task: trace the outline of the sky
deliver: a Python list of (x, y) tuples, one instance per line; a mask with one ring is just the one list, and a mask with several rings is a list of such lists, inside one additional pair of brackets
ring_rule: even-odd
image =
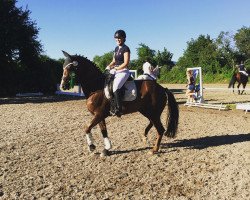
[(116, 30), (121, 29), (125, 30), (127, 35), (126, 45), (130, 47), (131, 53), (131, 59), (137, 59), (137, 49), (141, 43), (147, 45), (150, 49), (162, 51), (166, 48), (169, 52), (173, 53), (172, 61), (177, 61), (183, 54), (187, 47), (187, 42), (197, 38), (201, 35), (209, 35), (213, 39), (217, 38), (221, 31), (228, 31), (234, 34), (243, 26), (250, 27), (250, 0), (17, 0), (17, 6), (31, 11), (30, 17), (31, 21), (35, 21), (39, 30), (38, 40), (42, 43), (45, 54), (54, 59), (64, 58), (61, 50), (67, 51), (70, 54), (79, 54), (88, 57), (91, 61), (96, 55), (100, 56), (114, 50), (116, 44), (113, 37)]

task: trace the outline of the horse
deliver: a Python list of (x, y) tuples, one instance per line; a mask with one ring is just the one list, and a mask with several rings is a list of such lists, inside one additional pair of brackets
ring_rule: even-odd
[[(70, 73), (74, 72), (78, 78), (78, 81), (81, 86), (86, 98), (86, 103), (88, 111), (93, 115), (93, 119), (85, 129), (86, 138), (88, 146), (88, 150), (92, 152), (96, 149), (91, 132), (91, 129), (97, 125), (99, 125), (102, 135), (104, 143), (104, 148), (100, 156), (108, 156), (112, 154), (111, 147), (112, 149), (111, 141), (108, 136), (108, 134), (105, 119), (110, 116), (110, 109), (111, 101), (106, 97), (104, 92), (105, 74), (91, 61), (85, 57), (78, 55), (71, 55), (64, 51), (62, 52), (66, 58), (63, 67), (63, 75), (61, 81), (61, 87), (64, 89), (69, 89)], [(158, 152), (163, 135), (172, 138), (176, 136), (178, 127), (179, 115), (179, 108), (175, 98), (172, 92), (158, 84), (156, 81), (142, 80), (135, 80), (134, 79), (138, 94), (134, 101), (122, 101), (122, 111), (123, 115), (135, 112), (139, 112), (149, 120), (149, 124), (145, 127), (143, 140), (147, 142), (147, 137), (148, 133), (153, 126), (157, 129), (157, 136), (153, 147), (150, 151), (151, 155)], [(168, 107), (166, 125), (166, 130), (161, 121), (161, 115), (167, 103)]]
[[(233, 93), (234, 91), (234, 86), (237, 81), (238, 83), (237, 87), (238, 89), (238, 94), (241, 94), (242, 95), (245, 90), (246, 85), (248, 81), (248, 76), (245, 75), (239, 72), (235, 72), (237, 73), (234, 73), (230, 81), (228, 88), (232, 88), (231, 87), (233, 88)], [(240, 91), (239, 86), (240, 88), (241, 83), (243, 87), (243, 88), (241, 92)], [(250, 70), (249, 69), (247, 73), (250, 74)]]

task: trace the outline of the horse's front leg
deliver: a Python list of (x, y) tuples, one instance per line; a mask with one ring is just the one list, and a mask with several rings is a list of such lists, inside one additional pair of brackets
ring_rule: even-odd
[(110, 151), (109, 151), (112, 147), (110, 139), (109, 141), (106, 125), (105, 120), (103, 120), (99, 123), (99, 127), (100, 127), (104, 142), (104, 149), (101, 154), (101, 157), (110, 155)]
[(89, 151), (91, 152), (95, 150), (96, 149), (96, 145), (95, 147), (94, 142), (91, 131), (93, 127), (94, 127), (104, 119), (99, 115), (95, 115), (93, 120), (91, 122), (89, 126), (87, 126), (86, 130), (85, 128), (86, 138), (87, 142)]

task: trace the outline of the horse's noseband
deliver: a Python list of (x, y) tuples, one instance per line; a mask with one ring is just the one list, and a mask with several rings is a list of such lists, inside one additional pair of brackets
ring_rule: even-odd
[(70, 75), (69, 77), (70, 71), (69, 73), (68, 69), (69, 71), (71, 66), (72, 66), (76, 69), (77, 69), (78, 63), (77, 61), (75, 61), (68, 63), (64, 68), (64, 70), (67, 70), (67, 74), (68, 75), (63, 75), (62, 78), (62, 80), (64, 83), (62, 87), (65, 91), (65, 89), (70, 89), (70, 82), (69, 84), (70, 77), (69, 79)]

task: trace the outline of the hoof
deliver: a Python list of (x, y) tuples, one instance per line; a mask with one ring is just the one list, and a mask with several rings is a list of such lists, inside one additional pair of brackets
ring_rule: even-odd
[(147, 153), (150, 155), (154, 155), (158, 153), (158, 151), (151, 150)]
[(93, 144), (92, 144), (88, 146), (89, 151), (92, 152), (96, 149), (96, 146)]
[(110, 151), (106, 149), (104, 149), (100, 155), (101, 157), (105, 157), (111, 155)]

